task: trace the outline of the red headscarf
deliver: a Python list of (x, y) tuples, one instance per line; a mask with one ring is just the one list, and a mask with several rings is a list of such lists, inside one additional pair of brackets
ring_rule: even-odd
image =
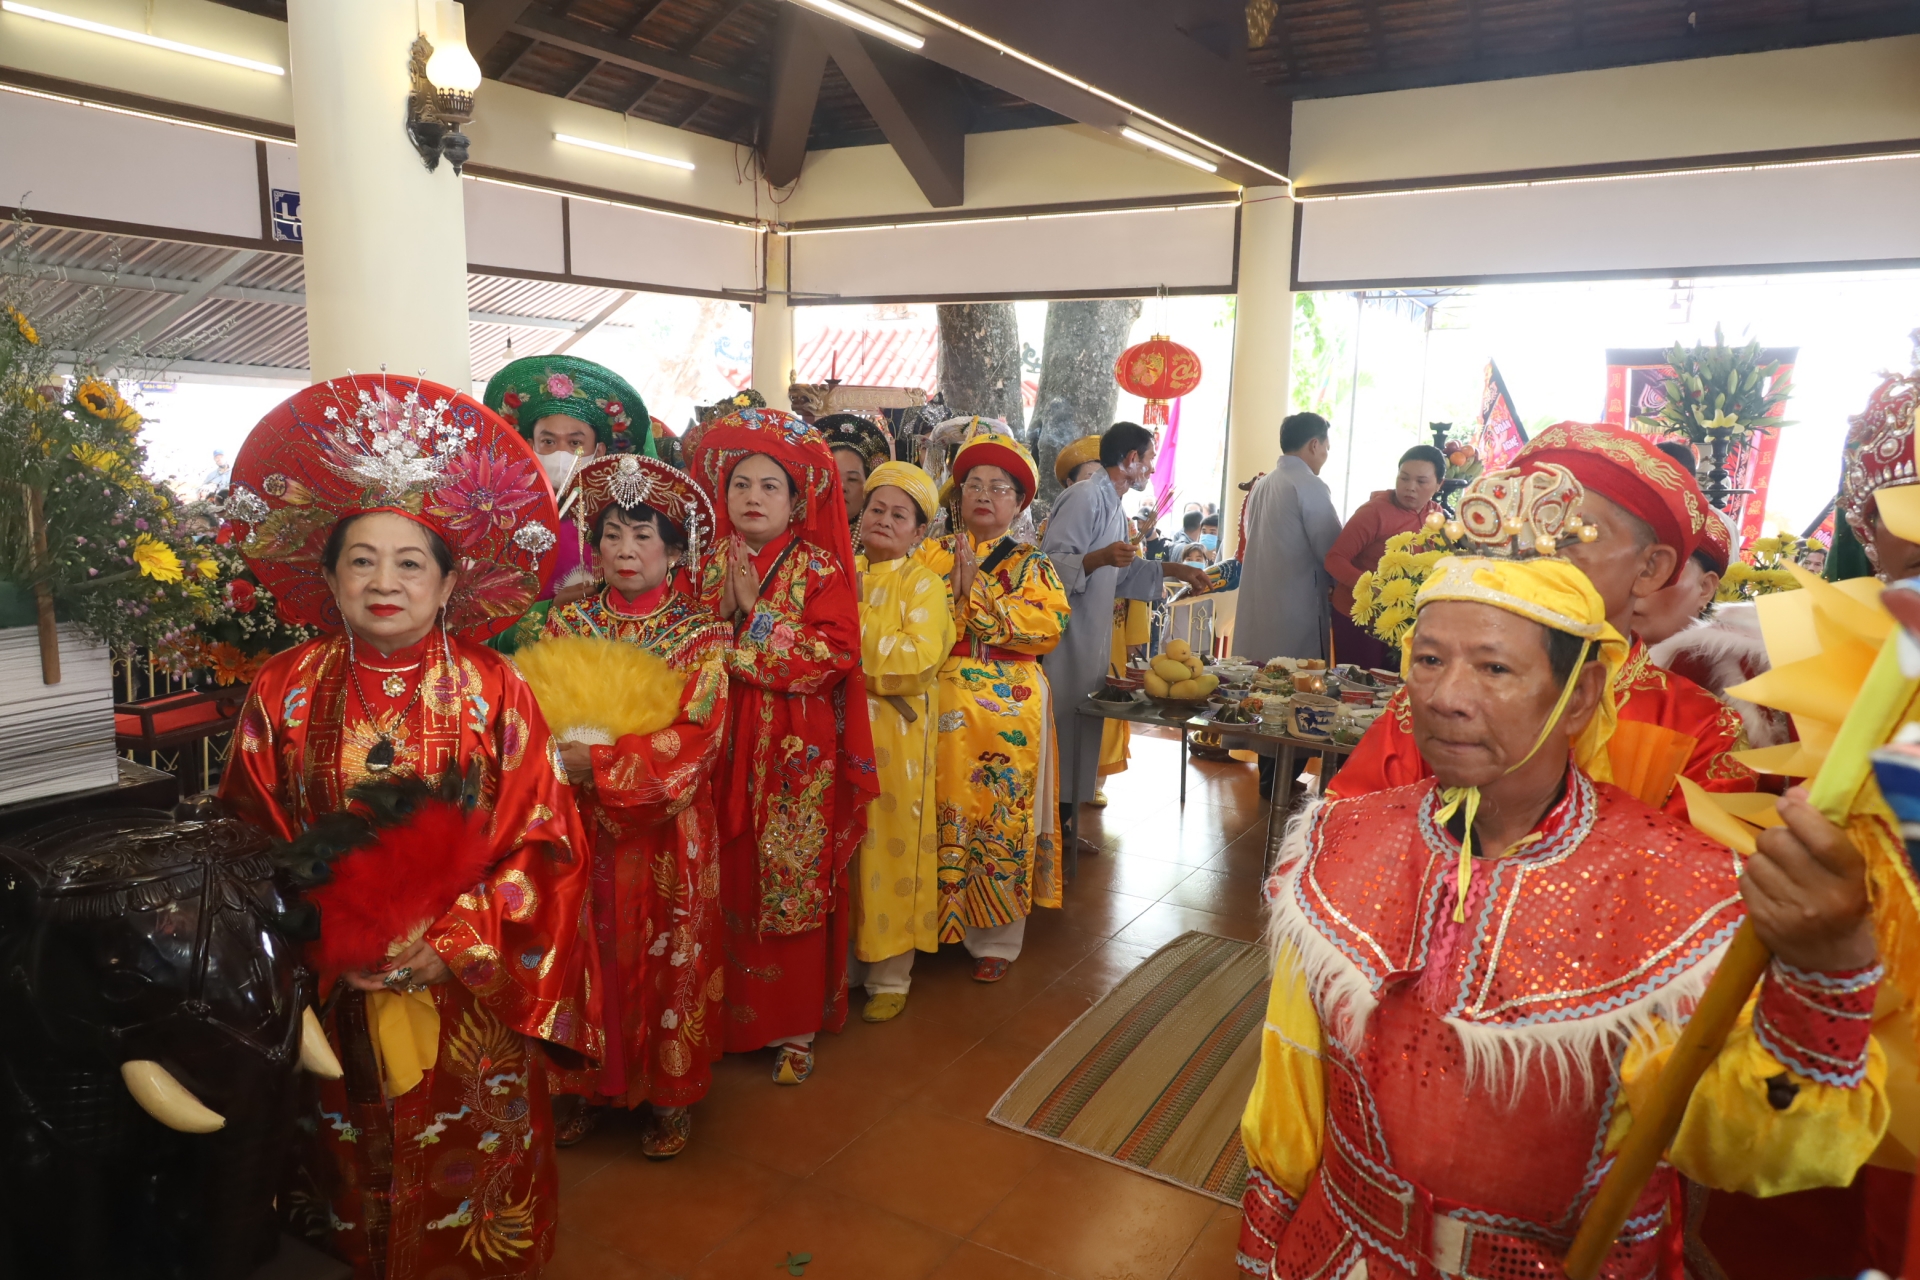
[(1644, 435), (1608, 424), (1561, 422), (1539, 433), (1517, 456), (1514, 464), (1523, 468), (1548, 461), (1565, 467), (1586, 489), (1608, 499), (1652, 527), (1656, 542), (1674, 548), (1677, 558), (1673, 580), (1700, 542), (1710, 515), (1709, 505), (1693, 476)]
[(715, 546), (734, 534), (725, 495), (733, 469), (748, 456), (761, 453), (775, 460), (792, 480), (796, 493), (790, 531), (828, 552), (851, 582), (855, 565), (843, 490), (831, 451), (819, 430), (793, 414), (773, 409), (743, 408), (691, 430), (683, 445), (688, 469), (712, 501), (716, 523)]

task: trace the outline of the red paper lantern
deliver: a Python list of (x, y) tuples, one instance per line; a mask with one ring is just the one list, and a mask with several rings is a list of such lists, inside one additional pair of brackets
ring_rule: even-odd
[(1143, 414), (1143, 425), (1155, 426), (1168, 424), (1169, 419), (1168, 402), (1189, 393), (1200, 384), (1202, 373), (1201, 362), (1194, 352), (1162, 335), (1155, 335), (1148, 341), (1129, 348), (1120, 355), (1115, 364), (1115, 377), (1121, 388), (1147, 401)]

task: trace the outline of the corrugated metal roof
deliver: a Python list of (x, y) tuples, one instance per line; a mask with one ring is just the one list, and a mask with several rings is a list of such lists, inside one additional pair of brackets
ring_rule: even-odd
[[(109, 357), (135, 371), (164, 372), (167, 367), (270, 377), (307, 368), (303, 262), (299, 254), (254, 251), (20, 223), (0, 224), (0, 289), (66, 349), (95, 360)], [(489, 377), (513, 355), (545, 354), (567, 343), (576, 330), (621, 297), (622, 290), (470, 273), (469, 312), (488, 317), (470, 322), (473, 374), (478, 379)], [(191, 289), (231, 267), (236, 253), (254, 254), (207, 294), (182, 310)], [(507, 317), (555, 323), (512, 324)]]
[(821, 383), (833, 376), (849, 384), (923, 388), (930, 391), (938, 384), (938, 328), (931, 325), (922, 326), (878, 321), (870, 327), (835, 327), (821, 331), (795, 351), (796, 378), (802, 383)]

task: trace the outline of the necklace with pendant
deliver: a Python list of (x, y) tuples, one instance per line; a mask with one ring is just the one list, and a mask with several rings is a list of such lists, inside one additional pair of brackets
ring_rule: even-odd
[[(391, 737), (375, 728), (377, 742), (368, 751), (364, 761), (366, 771), (377, 776), (387, 773), (395, 763), (396, 749)], [(348, 629), (350, 671), (349, 682), (364, 718), (371, 727), (376, 723), (365, 700), (360, 681), (360, 671), (351, 628)], [(388, 672), (381, 684), (382, 691), (389, 697), (397, 698), (405, 689), (405, 682), (399, 672)], [(413, 695), (394, 720), (395, 726), (404, 724), (424, 690), (425, 678), (424, 673), (415, 686)]]

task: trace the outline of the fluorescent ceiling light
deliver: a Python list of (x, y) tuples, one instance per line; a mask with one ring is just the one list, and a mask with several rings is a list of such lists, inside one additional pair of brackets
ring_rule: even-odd
[(920, 50), (926, 41), (918, 35), (837, 0), (795, 0), (800, 4), (849, 24), (868, 31), (911, 50)]
[(554, 138), (559, 142), (620, 156), (676, 168), (691, 172), (697, 167), (691, 162), (586, 139), (563, 133), (555, 133)]
[(1176, 146), (1129, 126), (1122, 126), (1121, 133), (1123, 137), (1193, 167), (1212, 173), (1218, 171), (1218, 165), (1208, 158)]
[(287, 70), (280, 66), (104, 24), (19, 3), (14, 0), (0, 0), (0, 11), (14, 14), (173, 52), (277, 76), (284, 76)]

